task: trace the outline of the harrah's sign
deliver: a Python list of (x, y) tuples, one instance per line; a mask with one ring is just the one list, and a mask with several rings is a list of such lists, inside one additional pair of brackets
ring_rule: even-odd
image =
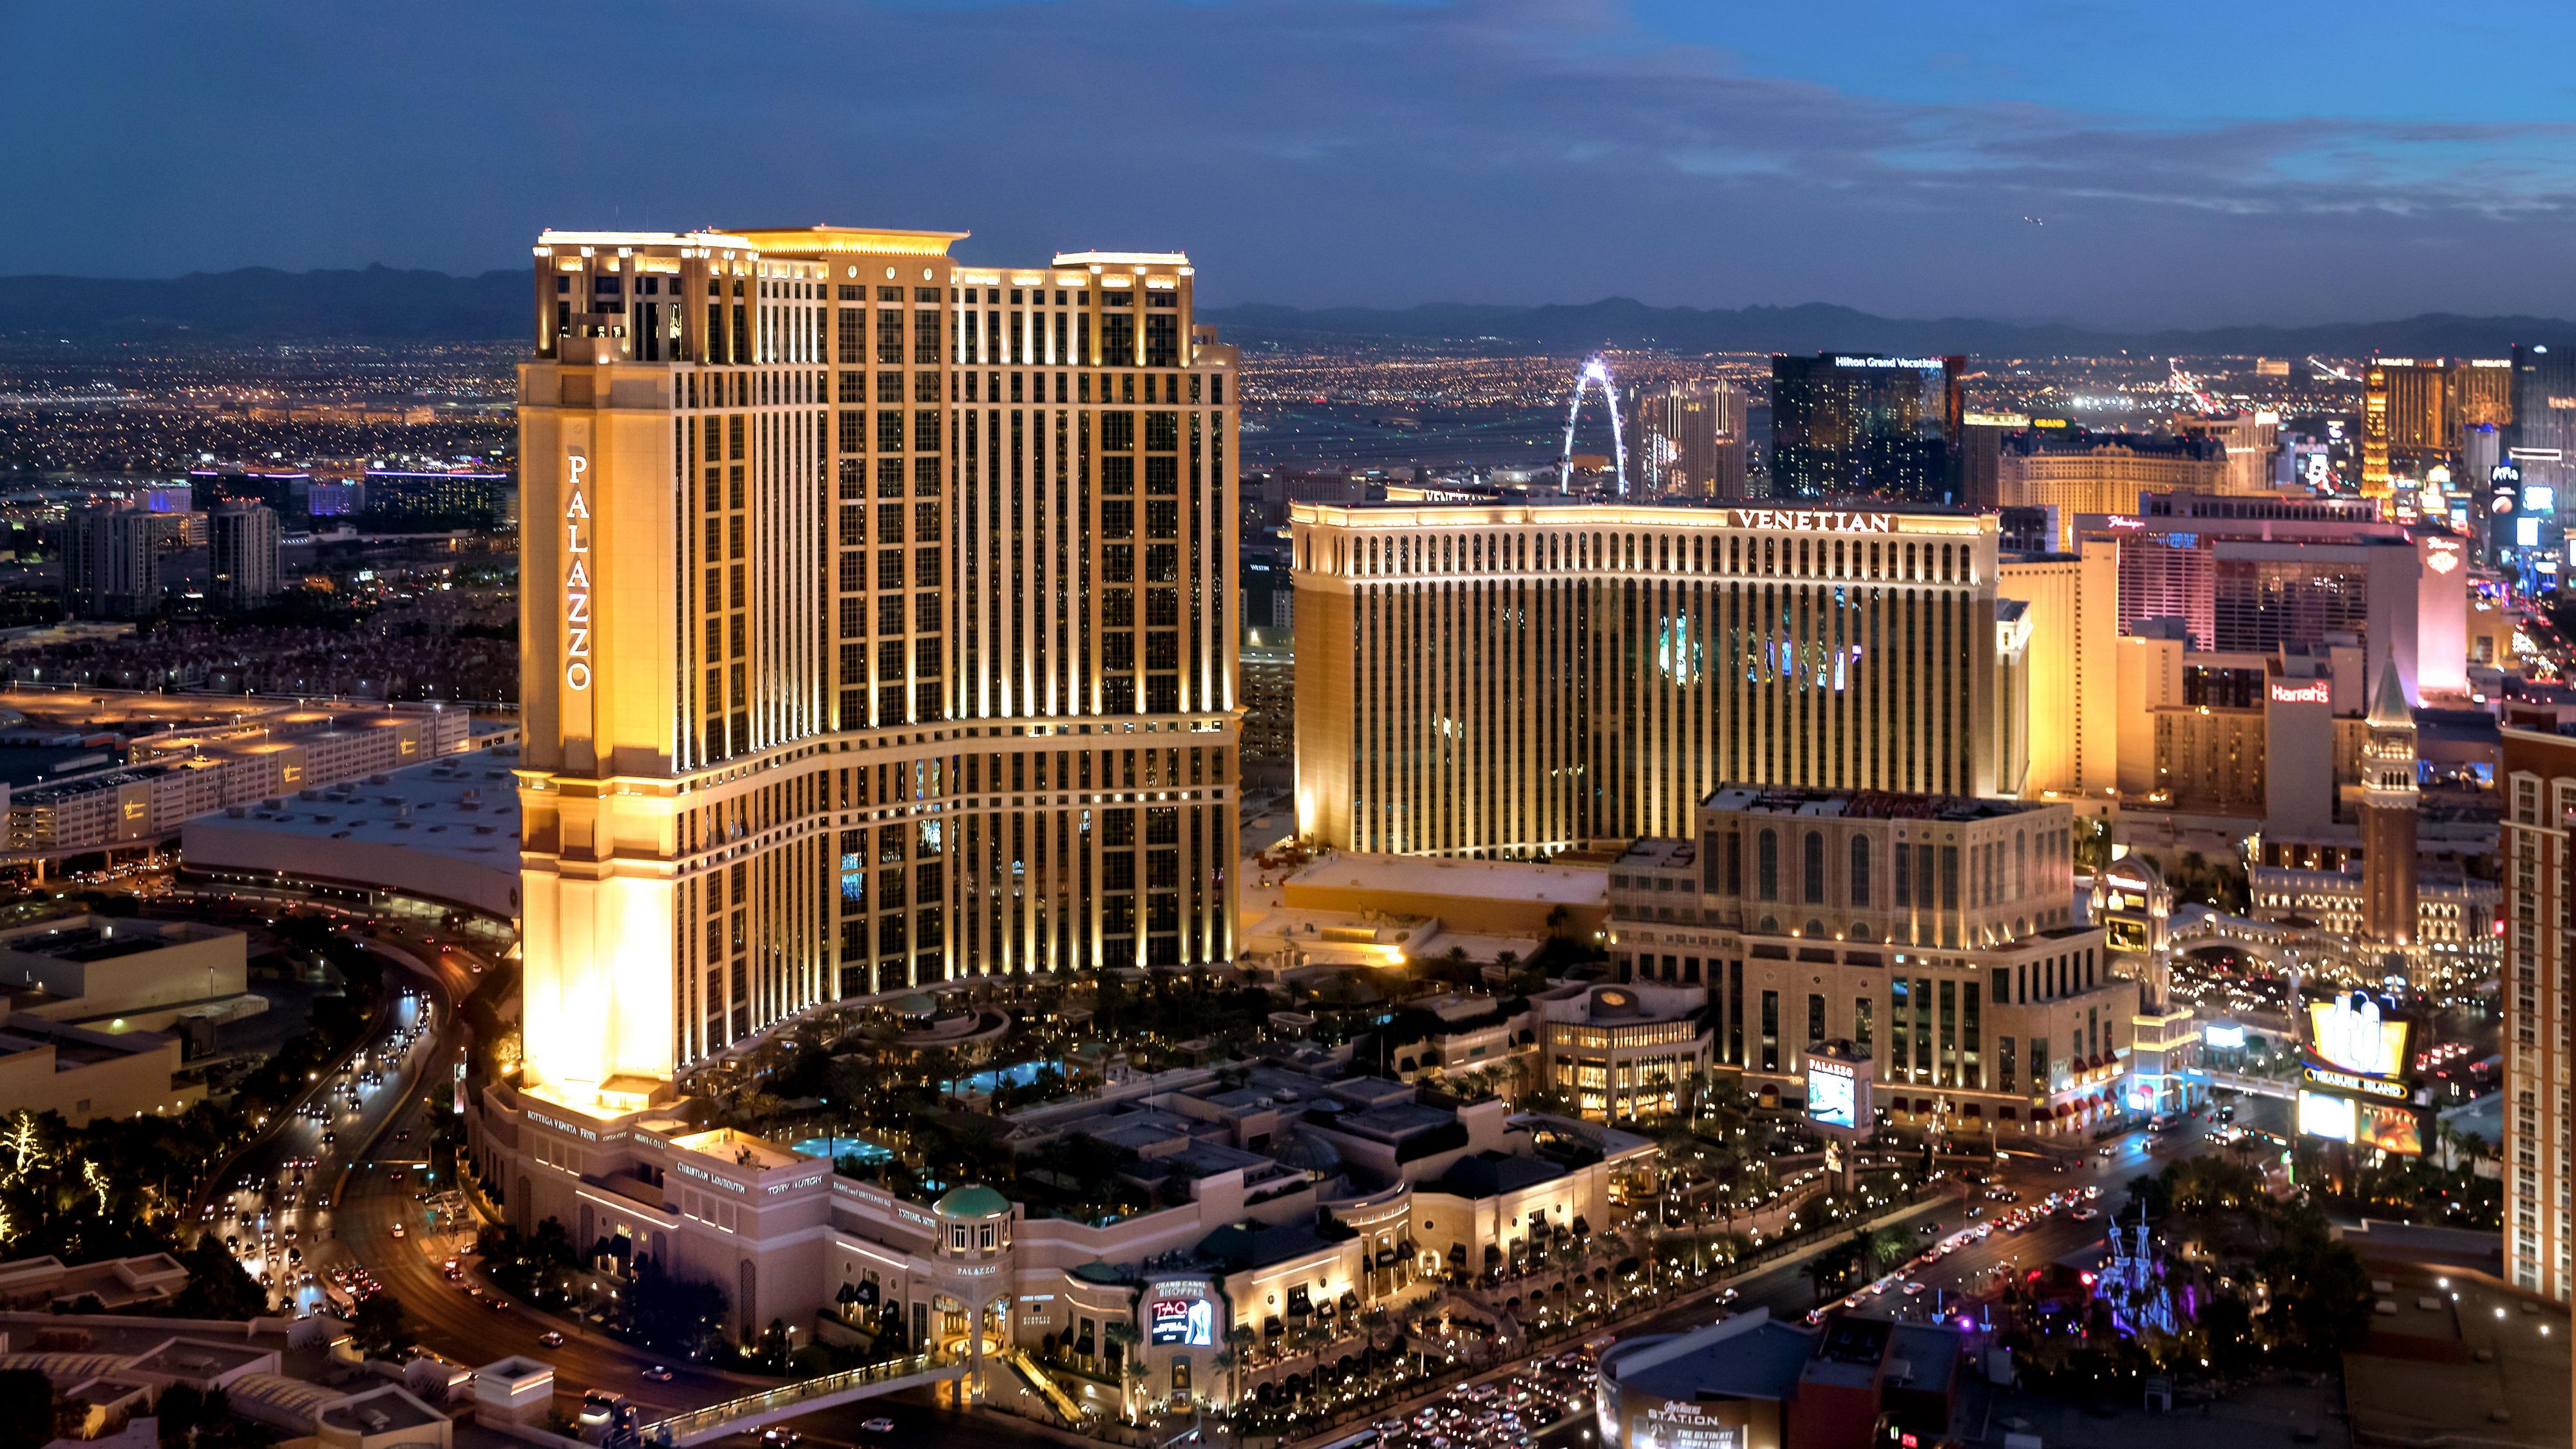
[(2291, 685), (2275, 682), (2269, 683), (2268, 694), (2271, 702), (2283, 704), (2328, 704), (2331, 698), (2329, 684), (2323, 680), (2297, 685)]
[(567, 454), (567, 496), (565, 508), (567, 567), (564, 586), (566, 634), (565, 686), (574, 691), (586, 691), (591, 683), (592, 581), (588, 563), (590, 552), (588, 529), (591, 519), (585, 492), (589, 460), (579, 452)]
[(1895, 515), (1888, 513), (1870, 513), (1827, 510), (1729, 509), (1729, 517), (1732, 527), (1760, 530), (1884, 534), (1893, 532)]

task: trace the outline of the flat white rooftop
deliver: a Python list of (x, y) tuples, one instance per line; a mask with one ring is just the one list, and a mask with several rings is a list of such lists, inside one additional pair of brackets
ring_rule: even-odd
[(1310, 863), (1290, 877), (1290, 884), (1320, 889), (1402, 893), (1556, 905), (1600, 905), (1606, 900), (1608, 868), (1600, 866), (1477, 860), (1382, 854), (1338, 854)]

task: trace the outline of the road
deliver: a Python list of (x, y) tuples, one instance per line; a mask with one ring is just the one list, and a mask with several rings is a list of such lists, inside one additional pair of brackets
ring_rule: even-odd
[(289, 1294), (294, 1311), (312, 1311), (326, 1307), (324, 1266), (341, 1258), (329, 1196), (342, 1171), (351, 1170), (409, 1101), (453, 1059), (449, 1043), (459, 1031), (452, 1002), (436, 979), (394, 970), (387, 973), (387, 990), (399, 994), (357, 1049), (302, 1109), (243, 1152), (200, 1210), (199, 1221), (222, 1232), (248, 1271), (269, 1281), (273, 1292)]
[[(2104, 1216), (2092, 1222), (2076, 1222), (2061, 1212), (2020, 1233), (1996, 1232), (1910, 1274), (1925, 1285), (1925, 1293), (1910, 1299), (1899, 1293), (1868, 1301), (1872, 1313), (1900, 1317), (1898, 1305), (1911, 1303), (1910, 1316), (1923, 1319), (1999, 1264), (2033, 1267), (2102, 1240), (2112, 1212), (2125, 1204), (2128, 1181), (2210, 1148), (2199, 1136), (2201, 1124), (2187, 1120), (2162, 1137), (2138, 1133), (2112, 1141), (2113, 1155), (2104, 1158), (2088, 1146), (2080, 1160), (2014, 1153), (2002, 1167), (1998, 1180), (2028, 1203), (2052, 1193), (2098, 1185), (2102, 1196), (2093, 1204)], [(1732, 1311), (1767, 1307), (1775, 1318), (1798, 1323), (1816, 1303), (1813, 1286), (1800, 1265), (1769, 1267), (1733, 1281), (1739, 1294)], [(1916, 1234), (1926, 1248), (1943, 1235), (2009, 1207), (1979, 1199), (1953, 1202), (1907, 1220), (1912, 1225), (1938, 1224), (1935, 1232)], [(1720, 1316), (1704, 1301), (1677, 1306), (1627, 1334), (1675, 1332), (1708, 1324)], [(1964, 1215), (1970, 1205), (1981, 1209), (1977, 1218)], [(2066, 1172), (2053, 1171), (2053, 1162), (2066, 1161)]]

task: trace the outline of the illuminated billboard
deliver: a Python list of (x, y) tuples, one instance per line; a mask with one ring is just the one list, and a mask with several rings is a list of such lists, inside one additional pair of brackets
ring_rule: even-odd
[(1215, 1343), (1213, 1303), (1205, 1298), (1163, 1298), (1150, 1301), (1148, 1314), (1150, 1343), (1154, 1345), (1174, 1345), (1190, 1347), (1209, 1347)]
[(2298, 1096), (2298, 1121), (2301, 1134), (2336, 1141), (2351, 1142), (2355, 1134), (2355, 1103), (2352, 1099), (2302, 1089)]
[(2298, 1125), (2301, 1134), (2402, 1155), (2422, 1155), (2421, 1123), (2412, 1108), (2403, 1103), (2376, 1103), (2302, 1088), (2298, 1097)]
[(2409, 1022), (2383, 1015), (2379, 1002), (2364, 992), (2354, 991), (2325, 1002), (2309, 1003), (2310, 1050), (2318, 1060), (2356, 1075), (2384, 1078), (2398, 1076), (2405, 1062)]
[(1849, 1129), (1858, 1126), (1856, 1079), (1851, 1067), (1845, 1063), (1811, 1055), (1807, 1061), (1806, 1110), (1809, 1119), (1816, 1124)]

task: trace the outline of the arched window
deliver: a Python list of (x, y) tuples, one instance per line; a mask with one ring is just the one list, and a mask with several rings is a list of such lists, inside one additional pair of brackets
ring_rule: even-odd
[(2016, 831), (2013, 870), (2011, 887), (2013, 899), (2018, 900), (2027, 892), (2027, 838), (2024, 832)]
[(1856, 910), (1870, 907), (1871, 878), (1870, 871), (1871, 862), (1869, 837), (1856, 833), (1850, 841), (1850, 903)]
[(1804, 901), (1810, 904), (1822, 904), (1825, 898), (1825, 843), (1821, 832), (1810, 830), (1806, 835), (1803, 844), (1802, 870)]
[(1757, 898), (1766, 901), (1779, 900), (1778, 877), (1778, 846), (1776, 834), (1772, 829), (1766, 828), (1759, 832), (1757, 839)]

